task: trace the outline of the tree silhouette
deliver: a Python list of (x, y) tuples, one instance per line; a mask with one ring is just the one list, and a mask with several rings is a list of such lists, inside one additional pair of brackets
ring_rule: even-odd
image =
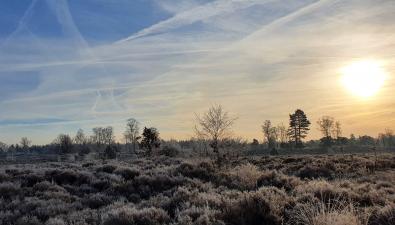
[(72, 140), (69, 135), (65, 134), (61, 134), (54, 140), (54, 144), (56, 144), (58, 146), (60, 153), (64, 154), (71, 153), (71, 152), (73, 148), (73, 144)]
[(295, 147), (301, 147), (303, 146), (302, 141), (306, 136), (309, 130), (310, 122), (307, 118), (306, 114), (302, 111), (302, 110), (298, 109), (294, 113), (289, 115), (290, 117), (288, 134), (290, 138), (290, 140), (294, 142)]
[(132, 118), (131, 118), (127, 120), (126, 130), (124, 133), (124, 137), (127, 145), (128, 144), (132, 144), (133, 150), (134, 153), (136, 150), (136, 146), (139, 138), (139, 123), (136, 119)]
[(27, 137), (22, 137), (20, 143), (23, 149), (28, 149), (31, 143), (31, 139), (30, 141)]
[(335, 122), (333, 117), (327, 116), (322, 116), (317, 122), (318, 127), (319, 125), (319, 130), (322, 132), (323, 136), (323, 138), (321, 138), (321, 142), (323, 145), (324, 146), (331, 146), (333, 141), (333, 139), (331, 135), (333, 130), (334, 130), (334, 126)]
[(145, 149), (147, 150), (147, 154), (150, 155), (151, 155), (153, 147), (158, 148), (160, 145), (159, 133), (156, 128), (152, 127), (150, 128), (144, 127), (143, 134), (142, 133), (143, 138), (141, 141), (140, 146)]
[(210, 107), (208, 111), (201, 116), (195, 114), (197, 123), (195, 127), (195, 132), (199, 138), (211, 141), (210, 142), (210, 146), (213, 148), (213, 152), (219, 154), (219, 146), (221, 141), (229, 137), (230, 137), (231, 131), (232, 126), (237, 118), (230, 117), (227, 112), (223, 110), (221, 105), (217, 105)]

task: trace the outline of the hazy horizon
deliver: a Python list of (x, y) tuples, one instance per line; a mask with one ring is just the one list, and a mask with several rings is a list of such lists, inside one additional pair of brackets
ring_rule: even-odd
[[(96, 0), (77, 1), (73, 0), (21, 0), (0, 2), (0, 141), (10, 144), (18, 143), (20, 138), (26, 136), (36, 144), (50, 143), (59, 133), (74, 135), (80, 127), (88, 134), (94, 126), (113, 126), (119, 141), (128, 118), (134, 118), (140, 121), (142, 127), (157, 127), (163, 139), (184, 139), (192, 137), (195, 113), (202, 113), (213, 104), (220, 104), (231, 114), (239, 118), (233, 128), (235, 136), (262, 139), (261, 124), (268, 119), (275, 125), (281, 123), (288, 125), (289, 114), (299, 108), (305, 111), (312, 124), (307, 140), (321, 137), (315, 122), (322, 116), (331, 116), (342, 123), (344, 137), (351, 134), (376, 136), (387, 128), (395, 128), (395, 104), (393, 100), (395, 62), (395, 3), (391, 0), (302, 0), (298, 1), (286, 0), (194, 0), (188, 1), (166, 0), (110, 1)], [(384, 83), (370, 93), (364, 95), (342, 83), (344, 69), (359, 62), (375, 62), (386, 75)]]

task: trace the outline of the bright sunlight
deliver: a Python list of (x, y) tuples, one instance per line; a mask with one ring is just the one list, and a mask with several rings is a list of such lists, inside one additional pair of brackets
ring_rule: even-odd
[(386, 79), (386, 74), (379, 61), (371, 60), (364, 60), (362, 61), (358, 61), (351, 64), (342, 69), (342, 82), (347, 89), (353, 94), (362, 97), (370, 97), (376, 94), (380, 89), (383, 85)]

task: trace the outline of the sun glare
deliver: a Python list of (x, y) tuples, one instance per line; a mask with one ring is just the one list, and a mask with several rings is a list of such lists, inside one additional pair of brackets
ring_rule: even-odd
[(364, 60), (355, 62), (347, 66), (342, 69), (342, 82), (347, 89), (353, 94), (358, 96), (367, 98), (372, 96), (376, 94), (384, 84), (387, 76), (380, 62), (373, 60)]

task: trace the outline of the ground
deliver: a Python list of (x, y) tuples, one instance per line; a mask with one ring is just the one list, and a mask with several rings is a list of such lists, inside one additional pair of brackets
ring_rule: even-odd
[(379, 155), (377, 161), (373, 155), (313, 155), (248, 157), (228, 159), (219, 164), (210, 158), (189, 158), (149, 157), (123, 160), (95, 161), (86, 161), (70, 163), (52, 162), (28, 164), (0, 165), (0, 224), (41, 224), (56, 225), (109, 224), (113, 225), (142, 224), (146, 225), (163, 224), (224, 224), (239, 225), (272, 224), (362, 225), (395, 224), (395, 155), (389, 154)]

